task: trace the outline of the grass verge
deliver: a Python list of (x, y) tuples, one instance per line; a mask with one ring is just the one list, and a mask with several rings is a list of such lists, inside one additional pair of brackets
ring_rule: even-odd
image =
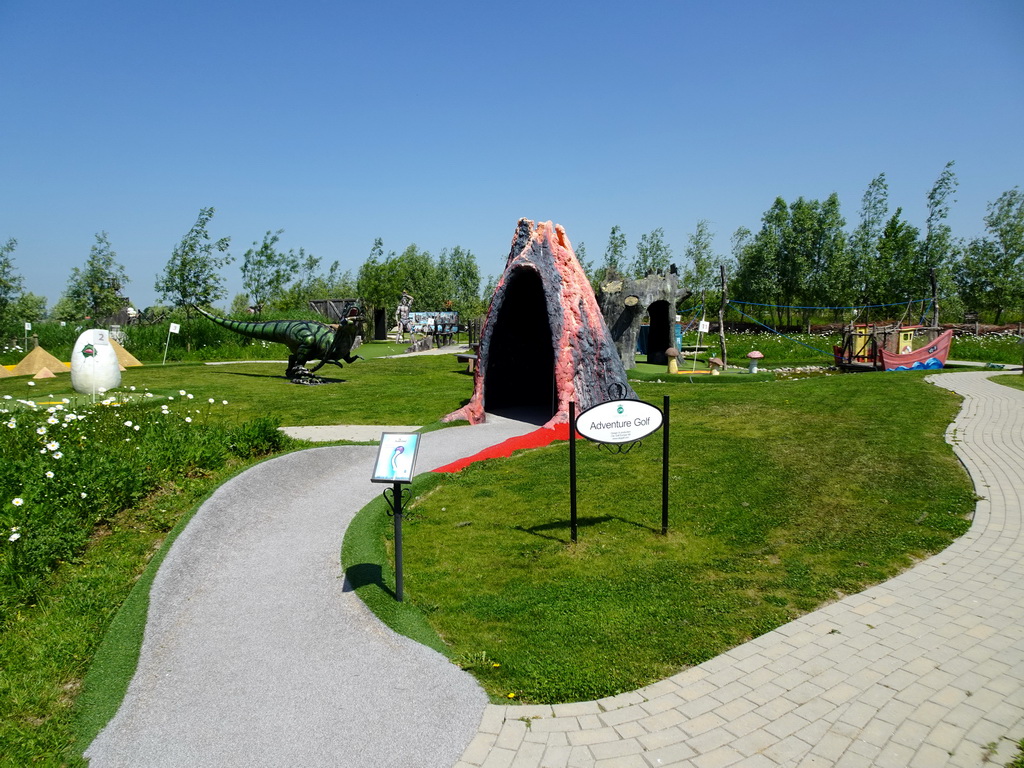
[[(703, 661), (826, 603), (885, 579), (944, 547), (966, 530), (975, 499), (969, 479), (944, 440), (944, 430), (958, 408), (959, 397), (923, 382), (919, 376), (862, 375), (723, 387), (679, 387), (637, 383), (641, 398), (660, 404), (662, 393), (671, 392), (670, 534), (660, 536), (660, 438), (624, 455), (611, 455), (589, 444), (579, 445), (579, 543), (569, 544), (566, 443), (483, 463), (417, 486), (406, 518), (405, 555), (406, 600), (446, 643), (450, 657), (475, 674), (494, 700), (547, 703), (598, 698), (639, 687)], [(367, 604), (381, 612), (394, 579), (382, 545), (355, 558), (347, 548), (344, 565), (376, 574)], [(369, 535), (362, 511), (349, 531)]]
[(999, 384), (1024, 391), (1024, 375), (1016, 374), (1004, 374), (991, 377), (991, 380)]
[(108, 524), (96, 530), (85, 552), (74, 562), (63, 562), (34, 601), (9, 617), (0, 634), (0, 656), (3, 672), (0, 688), (0, 765), (85, 765), (79, 755), (115, 711), (134, 671), (148, 607), (148, 588), (157, 567), (170, 544), (201, 502), (219, 485), (260, 460), (234, 461), (219, 470), (181, 479), (147, 498), (141, 505), (118, 514)]

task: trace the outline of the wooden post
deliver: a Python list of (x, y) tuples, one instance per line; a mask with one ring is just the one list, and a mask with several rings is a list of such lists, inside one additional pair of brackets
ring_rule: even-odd
[(932, 292), (933, 317), (932, 322), (932, 331), (930, 335), (930, 340), (934, 340), (938, 335), (940, 331), (939, 326), (939, 310), (936, 271), (934, 267), (930, 271), (930, 280)]
[(726, 347), (725, 328), (725, 311), (727, 303), (727, 285), (725, 269), (724, 265), (720, 265), (721, 299), (719, 314), (719, 330), (721, 353), (721, 358), (723, 362), (723, 371), (728, 363)]

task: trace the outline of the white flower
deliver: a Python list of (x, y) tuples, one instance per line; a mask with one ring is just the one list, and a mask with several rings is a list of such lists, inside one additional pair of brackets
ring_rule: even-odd
[(150, 392), (146, 392), (144, 395), (144, 397), (153, 397), (153, 394)]
[(51, 471), (47, 471), (45, 474), (46, 477), (50, 479), (52, 479), (54, 477), (54, 473)]
[(12, 542), (16, 541), (21, 538), (21, 534), (17, 532), (13, 532), (9, 537), (9, 541)]
[(51, 416), (47, 419), (47, 423), (53, 425), (59, 423), (58, 419), (52, 416)]
[(195, 397), (191, 394), (187, 394), (186, 397), (190, 400), (194, 398)]
[(227, 400), (223, 400), (222, 403), (224, 405), (228, 405), (228, 401)]
[(70, 399), (66, 398), (62, 398), (62, 403), (66, 404), (70, 404)]
[(55, 459), (61, 459), (63, 456), (62, 452), (56, 452), (51, 455)]
[(18, 507), (22, 506), (24, 502), (23, 498), (19, 497), (15, 497), (11, 502), (14, 506), (18, 506)]
[(192, 421), (191, 417), (185, 417), (185, 422), (187, 423), (191, 423)]
[(7, 427), (12, 429), (16, 428), (17, 424), (14, 420), (11, 420), (6, 423)]
[(135, 431), (139, 431), (140, 429), (140, 425), (135, 424), (133, 428)]
[(46, 428), (42, 426), (40, 426), (35, 432), (39, 435), (45, 435), (47, 432)]
[(214, 404), (215, 402), (214, 398), (209, 398), (207, 403)]
[(170, 401), (173, 401), (174, 399), (174, 397), (173, 396), (169, 396), (166, 398)]
[(131, 386), (129, 387), (130, 391), (135, 391), (136, 389), (136, 387), (135, 386)]
[(133, 422), (131, 420), (127, 420), (124, 422), (124, 426), (128, 427), (132, 427), (133, 426)]
[(54, 441), (49, 442), (51, 443), (47, 443), (46, 448), (51, 451), (55, 451), (59, 449), (60, 446), (58, 442)]
[(35, 386), (35, 382), (31, 381), (29, 381), (27, 382), (28, 386), (34, 387)]
[(85, 492), (81, 492), (80, 495), (81, 498), (84, 499), (88, 496), (87, 495)]
[(179, 390), (179, 394), (180, 396), (184, 396), (187, 394), (185, 390)]

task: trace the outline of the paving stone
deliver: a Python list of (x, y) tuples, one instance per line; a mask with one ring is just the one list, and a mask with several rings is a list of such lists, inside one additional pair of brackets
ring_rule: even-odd
[(644, 751), (640, 743), (637, 740), (629, 739), (590, 745), (590, 751), (596, 761), (629, 755), (637, 755)]
[(711, 752), (699, 755), (695, 757), (690, 761), (694, 768), (726, 768), (737, 764), (743, 757), (734, 749), (728, 746), (723, 746)]
[(536, 768), (539, 754), (541, 768), (631, 768), (678, 765), (693, 768), (740, 765), (744, 768), (888, 767), (979, 766), (989, 742), (1002, 745), (991, 764), (1002, 764), (1014, 750), (1013, 734), (1024, 735), (1024, 532), (1021, 525), (1024, 483), (1016, 457), (1024, 456), (1024, 394), (987, 382), (982, 372), (929, 376), (929, 381), (965, 394), (964, 407), (946, 434), (983, 495), (970, 530), (953, 545), (884, 584), (844, 598), (706, 662), (643, 689), (600, 700), (548, 707), (545, 719), (519, 725), (508, 722), (523, 716), (524, 708), (489, 706), (458, 768), (503, 764), (517, 739), (513, 768)]

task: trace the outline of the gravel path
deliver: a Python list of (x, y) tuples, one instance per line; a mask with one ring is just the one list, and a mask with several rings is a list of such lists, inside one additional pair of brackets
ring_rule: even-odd
[[(383, 489), (369, 482), (376, 447), (346, 446), (312, 449), (265, 462), (226, 483), (203, 506), (174, 543), (152, 586), (150, 610), (139, 665), (120, 710), (85, 752), (93, 768), (179, 766), (293, 766), (450, 768), (472, 738), (488, 700), (473, 678), (435, 652), (388, 630), (344, 584), (339, 558), (343, 534), (352, 516)], [(416, 470), (427, 471), (537, 427), (491, 416), (487, 424), (436, 431), (423, 436)]]

